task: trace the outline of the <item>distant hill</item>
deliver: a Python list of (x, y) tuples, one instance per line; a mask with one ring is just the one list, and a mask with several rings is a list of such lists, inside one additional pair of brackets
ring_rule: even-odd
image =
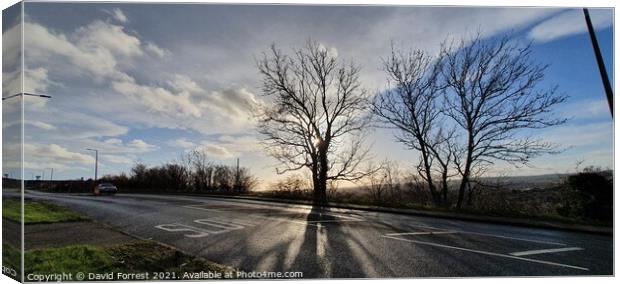
[[(539, 189), (548, 187), (562, 183), (567, 177), (575, 173), (566, 173), (564, 174), (550, 174), (538, 175), (516, 176), (485, 177), (481, 178), (482, 182), (492, 185), (501, 185), (501, 189), (516, 190), (522, 190)], [(360, 187), (344, 187), (337, 190), (340, 192), (351, 192), (355, 191), (359, 192)], [(454, 179), (449, 182), (452, 188), (458, 186), (459, 179)], [(613, 172), (612, 170), (601, 172), (608, 177), (613, 178)]]

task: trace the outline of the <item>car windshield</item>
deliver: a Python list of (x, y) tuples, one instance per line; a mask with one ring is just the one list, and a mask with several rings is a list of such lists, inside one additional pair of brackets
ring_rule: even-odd
[(114, 186), (113, 184), (109, 183), (103, 183), (98, 186), (103, 187), (110, 187)]

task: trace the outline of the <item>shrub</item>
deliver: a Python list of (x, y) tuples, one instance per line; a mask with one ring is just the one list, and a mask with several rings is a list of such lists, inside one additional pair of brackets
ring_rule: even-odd
[(611, 176), (606, 172), (599, 169), (590, 167), (585, 169), (581, 172), (570, 176), (566, 179), (564, 186), (563, 201), (557, 210), (560, 215), (571, 217), (576, 217), (607, 221), (611, 221), (613, 217), (613, 182)]

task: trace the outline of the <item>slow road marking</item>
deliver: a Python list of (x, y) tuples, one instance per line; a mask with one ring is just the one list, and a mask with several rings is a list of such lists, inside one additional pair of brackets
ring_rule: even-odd
[[(238, 230), (243, 229), (247, 226), (252, 226), (255, 224), (249, 224), (245, 222), (231, 221), (225, 220), (221, 218), (217, 218), (203, 219), (197, 219), (192, 222), (202, 225), (202, 227), (197, 227), (179, 223), (166, 224), (162, 224), (154, 226), (155, 228), (163, 230), (170, 232), (190, 232), (190, 234), (185, 234), (186, 237), (193, 238), (199, 238), (206, 237), (212, 234), (219, 234), (229, 232), (234, 230)], [(206, 228), (204, 227), (216, 228), (216, 230)]]

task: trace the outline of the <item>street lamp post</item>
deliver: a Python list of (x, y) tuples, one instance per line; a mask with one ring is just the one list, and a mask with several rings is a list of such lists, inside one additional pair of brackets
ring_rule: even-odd
[(7, 99), (19, 96), (31, 96), (45, 98), (51, 98), (51, 96), (47, 95), (34, 94), (30, 93), (19, 93), (15, 94), (5, 97), (2, 98), (3, 101)]
[(613, 93), (612, 89), (606, 70), (603, 58), (600, 49), (593, 26), (591, 20), (589, 12), (587, 8), (583, 8), (584, 17), (585, 17), (586, 24), (590, 37), (598, 67), (601, 78), (606, 95), (610, 111), (612, 117), (613, 119)]
[(94, 149), (88, 148), (85, 150), (94, 151), (95, 153), (95, 174), (94, 181), (97, 181), (98, 165), (98, 149)]

